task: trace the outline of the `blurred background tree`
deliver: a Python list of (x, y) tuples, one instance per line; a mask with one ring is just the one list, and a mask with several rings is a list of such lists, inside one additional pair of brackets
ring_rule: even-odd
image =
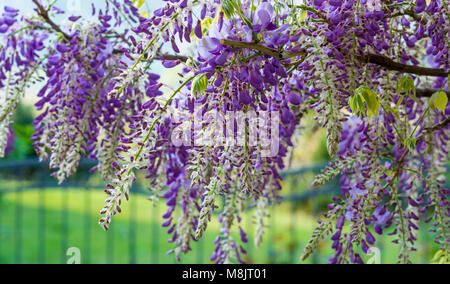
[(33, 108), (31, 105), (20, 103), (17, 109), (14, 120), (15, 122), (12, 127), (12, 143), (7, 153), (6, 159), (11, 160), (18, 160), (30, 158), (36, 156), (35, 150), (32, 145), (31, 137), (34, 131), (33, 125), (34, 113)]

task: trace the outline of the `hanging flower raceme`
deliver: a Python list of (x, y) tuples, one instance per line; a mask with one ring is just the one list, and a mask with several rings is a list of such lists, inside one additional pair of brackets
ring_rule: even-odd
[[(35, 122), (35, 146), (42, 159), (48, 159), (56, 177), (62, 182), (75, 172), (82, 156), (99, 160), (96, 167), (108, 183), (100, 224), (105, 230), (112, 226), (112, 217), (120, 212), (140, 171), (144, 172), (153, 201), (164, 200), (168, 209), (161, 218), (174, 246), (171, 251), (179, 261), (204, 234), (217, 213), (221, 228), (210, 260), (218, 263), (243, 262), (248, 240), (242, 220), (245, 207), (254, 207), (255, 245), (260, 245), (267, 227), (268, 210), (278, 199), (286, 157), (295, 145), (305, 114), (313, 111), (317, 125), (326, 130), (328, 152), (332, 160), (314, 182), (317, 187), (339, 177), (341, 193), (334, 199), (306, 247), (302, 259), (308, 257), (325, 237), (331, 238), (335, 253), (329, 263), (361, 263), (375, 244), (377, 235), (389, 234), (400, 247), (399, 262), (410, 262), (422, 218), (431, 223), (444, 260), (449, 258), (449, 194), (444, 175), (448, 161), (449, 130), (449, 41), (450, 11), (446, 1), (398, 1), (394, 5), (383, 1), (305, 1), (295, 4), (290, 1), (255, 1), (240, 0), (204, 1), (179, 0), (167, 1), (148, 15), (139, 9), (140, 1), (107, 1), (103, 10), (92, 5), (92, 15), (98, 20), (94, 25), (78, 15), (68, 15), (68, 22), (60, 27), (52, 19), (53, 14), (65, 14), (54, 6), (46, 7), (33, 0), (39, 17), (19, 18), (17, 10), (7, 7), (0, 21), (1, 50), (0, 55), (0, 87), (6, 90), (0, 114), (0, 151), (6, 147), (6, 133), (20, 94), (39, 70), (46, 73), (38, 79), (46, 82), (38, 94), (40, 99), (36, 106), (40, 113)], [(165, 78), (155, 74), (152, 65), (157, 60), (163, 69), (170, 69), (179, 76), (179, 86), (167, 86)]]
[[(18, 23), (19, 14), (19, 10), (5, 5), (0, 21), (0, 37), (3, 41), (0, 45), (0, 88), (4, 90), (4, 94), (0, 98), (0, 132), (2, 137), (7, 137), (9, 132), (9, 126), (12, 122), (12, 116), (25, 89), (29, 83), (41, 79), (37, 73), (40, 62), (37, 53), (45, 48), (43, 43), (46, 39), (47, 35), (41, 31), (29, 28), (34, 22), (28, 18), (23, 18)], [(4, 156), (6, 144), (4, 139), (0, 137), (0, 157)]]

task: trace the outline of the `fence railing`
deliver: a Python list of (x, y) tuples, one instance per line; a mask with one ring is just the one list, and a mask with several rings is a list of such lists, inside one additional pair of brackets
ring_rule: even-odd
[[(114, 220), (110, 232), (104, 233), (97, 225), (98, 200), (102, 198), (103, 181), (92, 176), (88, 171), (94, 164), (88, 161), (81, 163), (78, 173), (60, 187), (50, 175), (47, 164), (32, 160), (0, 163), (0, 263), (66, 263), (70, 258), (71, 248), (82, 251), (82, 263), (168, 263), (175, 262), (174, 257), (164, 254), (170, 246), (165, 240), (169, 237), (160, 225), (160, 219), (164, 212), (164, 206), (153, 206), (144, 198), (148, 193), (143, 184), (137, 182), (132, 190), (132, 197), (123, 215)], [(299, 202), (308, 202), (312, 212), (318, 212), (319, 202), (318, 197), (331, 195), (338, 192), (338, 185), (330, 184), (323, 188), (312, 191), (308, 190), (311, 178), (324, 166), (320, 165), (283, 173), (287, 190), (283, 193), (281, 201), (282, 213), (275, 211), (271, 214), (269, 225), (263, 246), (258, 249), (249, 244), (246, 258), (247, 262), (290, 263), (297, 263), (300, 252), (300, 246), (298, 238), (299, 229), (295, 227), (298, 222), (297, 208)], [(204, 240), (194, 244), (192, 253), (181, 261), (189, 263), (208, 263), (213, 243), (213, 234), (207, 234)], [(249, 223), (242, 225), (251, 228), (251, 218), (246, 218)], [(311, 261), (319, 261), (315, 255)]]

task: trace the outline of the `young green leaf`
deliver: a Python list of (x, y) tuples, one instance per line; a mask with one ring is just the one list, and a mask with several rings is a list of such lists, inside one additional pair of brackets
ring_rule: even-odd
[(359, 113), (363, 116), (365, 116), (366, 112), (366, 111), (363, 99), (360, 95), (356, 95), (356, 100), (357, 106), (359, 109)]
[(398, 119), (400, 119), (400, 117), (399, 113), (397, 109), (390, 107), (392, 106), (387, 105), (384, 107)]
[(434, 93), (431, 97), (429, 103), (430, 108), (434, 110), (440, 109), (444, 114), (445, 112), (445, 110), (448, 103), (448, 98), (446, 93), (442, 91), (441, 91)]
[(199, 75), (195, 77), (192, 83), (191, 91), (192, 95), (203, 94), (206, 89), (208, 86), (208, 80), (204, 74), (199, 74)]
[(412, 152), (414, 152), (416, 147), (417, 141), (417, 139), (415, 138), (406, 138), (404, 142), (405, 146)]
[(354, 96), (352, 97), (350, 97), (349, 102), (349, 103), (350, 108), (355, 115), (357, 112), (356, 100), (355, 99), (356, 97)]
[[(375, 92), (368, 88), (369, 87), (362, 86), (356, 90), (356, 94), (359, 98), (361, 100), (366, 103), (367, 111), (367, 115), (370, 119), (374, 116), (378, 117), (381, 104), (379, 99)], [(365, 110), (362, 110), (363, 113), (365, 113)]]
[(144, 3), (145, 5), (145, 0), (133, 0), (132, 2), (137, 8), (141, 8), (143, 5)]
[(224, 13), (224, 14), (228, 19), (232, 19), (235, 16), (236, 12), (236, 7), (237, 5), (236, 0), (223, 0), (222, 5), (222, 9)]
[(399, 93), (401, 93), (403, 91), (409, 95), (412, 91), (412, 93), (415, 97), (416, 93), (416, 89), (415, 88), (414, 79), (408, 74), (407, 74), (400, 79), (399, 88)]

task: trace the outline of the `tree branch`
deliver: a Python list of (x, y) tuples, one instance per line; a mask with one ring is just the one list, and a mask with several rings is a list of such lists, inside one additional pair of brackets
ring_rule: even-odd
[(37, 7), (36, 12), (37, 10), (38, 15), (42, 17), (46, 23), (50, 25), (52, 28), (54, 30), (59, 33), (61, 33), (67, 41), (71, 39), (69, 35), (62, 31), (60, 27), (54, 22), (51, 20), (48, 14), (48, 11), (37, 1), (39, 0), (32, 0), (33, 2)]
[(421, 22), (424, 24), (428, 23), (427, 22), (427, 20), (420, 16), (415, 13), (414, 9), (411, 8), (407, 8), (409, 9), (399, 11), (395, 13), (389, 14), (384, 17), (386, 19), (392, 18), (405, 16), (409, 16), (419, 23)]
[[(427, 98), (431, 97), (434, 93), (441, 91), (437, 89), (425, 88), (418, 88), (416, 91), (416, 96), (419, 97), (423, 97)], [(443, 92), (445, 92), (450, 98), (450, 91), (443, 90)]]
[(178, 55), (170, 54), (159, 54), (153, 59), (160, 60), (164, 60), (162, 59), (169, 60), (178, 60), (182, 62), (187, 62), (188, 58), (187, 56)]
[(332, 26), (332, 24), (330, 20), (323, 14), (319, 11), (314, 9), (315, 8), (304, 5), (290, 5), (288, 4), (287, 6), (292, 9), (293, 7), (298, 8), (302, 10), (308, 11), (314, 14), (319, 18), (323, 20), (325, 22), (330, 26)]
[[(154, 58), (151, 59), (156, 60), (178, 60), (182, 62), (187, 62), (188, 58), (189, 59), (187, 56), (172, 54), (162, 53), (158, 52)], [(113, 54), (122, 54), (125, 52), (119, 49), (114, 49), (113, 52)]]
[[(405, 147), (405, 151), (402, 156), (397, 162), (398, 166), (394, 176), (391, 180), (380, 192), (384, 192), (382, 191), (393, 185), (395, 181), (398, 177), (400, 173), (401, 167), (407, 156), (410, 151), (408, 147)], [(425, 135), (427, 133), (432, 132), (443, 129), (444, 128), (448, 125), (450, 124), (450, 116), (443, 121), (431, 127), (427, 128), (425, 128), (423, 133), (419, 136), (418, 135), (417, 140), (421, 140)]]
[[(450, 72), (440, 69), (429, 68), (404, 64), (396, 62), (389, 58), (381, 55), (370, 54), (366, 55), (357, 56), (358, 60), (363, 63), (369, 63), (377, 65), (389, 70), (418, 75), (422, 76), (445, 77), (450, 76)], [(293, 57), (300, 56), (307, 54), (307, 49), (302, 49), (295, 53), (285, 52), (279, 52), (278, 50), (264, 46), (260, 44), (249, 42), (235, 41), (237, 40), (222, 39), (220, 44), (234, 48), (252, 49), (257, 50), (264, 54), (277, 58), (281, 60), (288, 59)]]
[(426, 131), (424, 132), (432, 132), (437, 131), (443, 129), (449, 125), (450, 123), (450, 116), (443, 120), (442, 122), (438, 123), (431, 127), (423, 129)]
[[(366, 55), (356, 56), (360, 62), (374, 64), (382, 67), (388, 70), (396, 71), (404, 73), (408, 73), (422, 76), (445, 77), (449, 76), (450, 72), (441, 69), (429, 68), (404, 64), (396, 62), (389, 58), (381, 55), (370, 54)], [(220, 44), (234, 48), (252, 49), (257, 50), (264, 54), (283, 60), (299, 56), (303, 56), (307, 55), (307, 49), (301, 49), (296, 52), (281, 52), (277, 50), (260, 44), (249, 42), (245, 42), (227, 39), (222, 39)], [(61, 28), (54, 22), (50, 18), (47, 10), (36, 0), (32, 0), (37, 7), (36, 11), (53, 30), (63, 35), (66, 40), (70, 40), (70, 36), (61, 30)], [(418, 90), (418, 97), (430, 97), (436, 90), (424, 89), (422, 90)], [(169, 60), (180, 60), (185, 62), (188, 59), (184, 56), (172, 55), (164, 55), (163, 57)], [(161, 59), (160, 55), (159, 57), (154, 59)]]
[[(43, 18), (46, 23), (51, 26), (51, 28), (57, 32), (62, 34), (66, 40), (70, 40), (71, 39), (69, 35), (62, 31), (60, 27), (53, 21), (49, 18), (48, 11), (37, 1), (39, 0), (32, 0), (33, 2), (37, 6), (36, 10), (39, 16)], [(179, 60), (183, 62), (185, 62), (189, 59), (185, 56), (168, 54), (159, 54), (153, 59), (158, 60), (162, 60), (163, 58), (167, 60)], [(117, 35), (125, 42), (127, 42), (123, 35), (119, 34)], [(122, 51), (117, 49), (116, 49), (112, 52), (115, 53), (122, 53)]]
[(255, 43), (239, 41), (227, 39), (222, 39), (221, 42), (222, 45), (227, 46), (234, 48), (251, 49), (257, 50), (264, 54), (268, 55), (281, 60), (289, 59), (295, 57), (299, 56), (303, 56), (307, 54), (307, 50), (305, 49), (300, 49), (299, 51), (295, 52), (281, 52), (275, 49), (267, 47), (263, 45)]
[(368, 55), (358, 56), (357, 57), (358, 60), (364, 63), (369, 63), (381, 66), (389, 70), (396, 71), (404, 73), (408, 73), (422, 76), (445, 77), (450, 76), (450, 72), (446, 71), (443, 69), (438, 69), (415, 66), (404, 64), (396, 62), (389, 58), (381, 55), (369, 54)]

